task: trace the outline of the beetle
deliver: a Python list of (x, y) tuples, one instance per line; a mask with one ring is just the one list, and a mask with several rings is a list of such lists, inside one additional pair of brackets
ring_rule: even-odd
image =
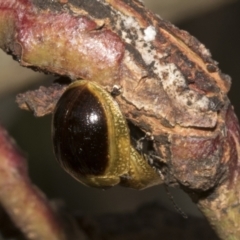
[(118, 185), (138, 189), (142, 189), (161, 183), (159, 175), (148, 163), (144, 155), (138, 152), (131, 144), (129, 129), (126, 120), (121, 111), (117, 103), (111, 95), (96, 83), (85, 80), (77, 80), (68, 87), (59, 100), (54, 110), (52, 122), (52, 136), (54, 153), (57, 160), (63, 168), (66, 171), (76, 179), (87, 186), (101, 188), (106, 188)]

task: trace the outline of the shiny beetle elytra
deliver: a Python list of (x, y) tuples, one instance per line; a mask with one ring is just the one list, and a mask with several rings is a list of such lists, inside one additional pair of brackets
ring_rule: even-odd
[(120, 110), (118, 105), (110, 94), (94, 82), (84, 80), (74, 82), (70, 85), (61, 97), (57, 104), (53, 115), (52, 128), (52, 133), (54, 152), (57, 160), (64, 169), (77, 180), (86, 185), (93, 187), (105, 188), (120, 184), (120, 185), (137, 189), (142, 189), (157, 184), (161, 181), (160, 177), (141, 155), (131, 146), (130, 141), (129, 130), (125, 119)]

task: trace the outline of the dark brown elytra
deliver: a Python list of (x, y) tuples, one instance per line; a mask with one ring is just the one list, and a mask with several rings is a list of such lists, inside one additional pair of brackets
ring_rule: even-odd
[(91, 93), (89, 89), (84, 86), (76, 88), (69, 88), (62, 96), (56, 107), (53, 119), (53, 139), (54, 151), (57, 159), (62, 166), (64, 166), (72, 172), (78, 173), (81, 175), (87, 175), (91, 174), (95, 175), (99, 175), (103, 174), (108, 164), (108, 131), (106, 117), (104, 110), (95, 95)]

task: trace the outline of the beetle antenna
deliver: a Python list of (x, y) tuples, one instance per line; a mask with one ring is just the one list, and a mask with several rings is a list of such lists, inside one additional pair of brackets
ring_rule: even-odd
[[(169, 188), (166, 183), (162, 184), (164, 185), (165, 190), (168, 197), (172, 203), (175, 209), (178, 213), (182, 215), (183, 218), (187, 219), (188, 217), (186, 213), (179, 207), (175, 201), (173, 196), (170, 191)], [(161, 178), (164, 179), (164, 177), (161, 171), (159, 169), (158, 172)]]
[(172, 203), (176, 211), (180, 214), (181, 214), (184, 219), (187, 219), (188, 217), (186, 213), (179, 207), (175, 201), (173, 196), (170, 191), (168, 186), (164, 183), (164, 187), (168, 197)]
[[(134, 145), (136, 150), (143, 156), (151, 167), (157, 171), (163, 182), (164, 186), (166, 192), (168, 197), (172, 203), (175, 209), (178, 213), (182, 215), (183, 218), (187, 219), (188, 217), (185, 213), (176, 203), (169, 189), (169, 188), (165, 182), (165, 178), (161, 170), (160, 171), (161, 165), (160, 167), (159, 163), (163, 162), (163, 158), (155, 154), (155, 153), (151, 147), (153, 146), (151, 144), (150, 147), (151, 148), (149, 151), (149, 143), (151, 143), (154, 141), (154, 137), (151, 133), (147, 132), (142, 136), (136, 140), (135, 138), (132, 138), (132, 141), (134, 141)], [(144, 152), (147, 151), (147, 153)], [(147, 146), (146, 144), (147, 142)]]

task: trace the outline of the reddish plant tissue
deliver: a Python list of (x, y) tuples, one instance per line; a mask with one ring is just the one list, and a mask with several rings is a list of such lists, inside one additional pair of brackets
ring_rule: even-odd
[(225, 154), (224, 161), (228, 161), (229, 171), (229, 186), (233, 185), (237, 179), (239, 174), (239, 164), (240, 148), (239, 143), (240, 145), (240, 131), (239, 122), (233, 110), (233, 106), (230, 106), (227, 112), (226, 119), (226, 130), (227, 138), (225, 141), (223, 153)]
[[(62, 230), (62, 225), (56, 216), (52, 208), (48, 203), (45, 197), (35, 186), (31, 184), (30, 180), (27, 174), (26, 160), (14, 141), (0, 125), (0, 128), (0, 181), (0, 202), (18, 228), (20, 228), (27, 238), (28, 239), (58, 239), (65, 240), (65, 235)], [(5, 228), (1, 225), (1, 231)]]
[[(7, 1), (0, 4), (0, 10), (2, 17), (2, 21), (6, 21), (5, 16), (7, 15), (8, 20), (15, 22), (9, 25), (14, 24), (14, 31), (18, 32), (16, 37), (14, 46), (11, 47), (11, 50), (18, 58), (23, 66), (37, 66), (43, 70), (57, 73), (62, 75), (66, 75), (75, 79), (80, 77), (90, 79), (114, 79), (119, 76), (115, 75), (115, 70), (118, 66), (123, 56), (124, 49), (124, 45), (116, 34), (108, 30), (97, 31), (101, 26), (102, 22), (100, 21), (97, 23), (86, 16), (75, 17), (67, 13), (52, 12), (47, 10), (39, 13), (38, 9), (31, 5), (29, 1)], [(52, 57), (52, 50), (54, 50), (54, 57)], [(11, 14), (14, 17), (10, 18)]]

